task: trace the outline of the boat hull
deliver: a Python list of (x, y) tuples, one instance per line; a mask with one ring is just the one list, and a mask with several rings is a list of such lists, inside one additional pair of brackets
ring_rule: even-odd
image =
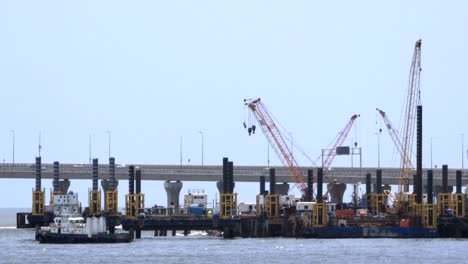
[(40, 231), (36, 236), (36, 240), (42, 243), (54, 243), (58, 244), (75, 243), (127, 243), (132, 241), (133, 237), (126, 233), (122, 233), (112, 234), (102, 233), (89, 236), (86, 234), (63, 234), (53, 233), (46, 231)]
[(306, 229), (304, 233), (304, 237), (321, 238), (430, 238), (439, 237), (438, 231), (435, 229), (428, 229), (416, 227), (407, 228), (399, 227), (363, 227), (354, 226), (350, 227), (334, 227), (312, 228)]
[(43, 226), (49, 226), (49, 223), (54, 222), (54, 215), (50, 213), (47, 213), (43, 215), (33, 215), (30, 213), (29, 212), (26, 216), (26, 218), (30, 226), (30, 227)]

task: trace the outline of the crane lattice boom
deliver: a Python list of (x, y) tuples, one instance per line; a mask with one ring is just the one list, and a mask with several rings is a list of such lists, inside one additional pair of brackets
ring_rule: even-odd
[(293, 177), (296, 183), (300, 189), (303, 195), (305, 195), (307, 191), (307, 186), (304, 179), (304, 176), (292, 154), (292, 153), (278, 128), (270, 115), (268, 110), (260, 99), (260, 98), (254, 100), (252, 99), (245, 99), (244, 102), (253, 113), (263, 133), (274, 150), (276, 154), (281, 161), (283, 165), (287, 167), (289, 172), (290, 176)]
[[(400, 158), (403, 158), (403, 145), (400, 138), (398, 133), (395, 129), (393, 125), (392, 125), (385, 112), (380, 109), (375, 109), (379, 112), (383, 119), (389, 133), (394, 144), (397, 149), (398, 153), (400, 156)], [(412, 169), (413, 167), (410, 157), (408, 157), (408, 159), (404, 161), (407, 163), (406, 166)]]
[(421, 39), (416, 41), (410, 72), (408, 88), (408, 92), (406, 100), (406, 108), (404, 122), (403, 139), (402, 158), (400, 162), (401, 167), (401, 171), (399, 189), (399, 193), (408, 192), (409, 187), (408, 180), (412, 173), (412, 169), (407, 161), (407, 160), (411, 160), (413, 143), (415, 135), (416, 115), (416, 109), (418, 104), (420, 104), (420, 90), (419, 86), (420, 82), (421, 62)]
[(355, 114), (350, 118), (350, 119), (343, 130), (341, 131), (340, 131), (338, 139), (337, 139), (332, 148), (327, 154), (325, 159), (322, 165), (325, 176), (326, 175), (331, 164), (337, 154), (337, 148), (341, 146), (347, 137), (351, 128), (354, 123), (354, 121), (361, 115)]

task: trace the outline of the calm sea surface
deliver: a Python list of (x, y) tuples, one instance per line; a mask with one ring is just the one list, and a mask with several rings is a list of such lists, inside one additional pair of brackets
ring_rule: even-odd
[(248, 239), (233, 239), (227, 240), (220, 238), (201, 235), (166, 237), (153, 237), (151, 232), (143, 232), (143, 238), (128, 244), (86, 244), (66, 245), (40, 244), (34, 240), (34, 230), (28, 229), (14, 229), (15, 214), (18, 209), (0, 209), (0, 263), (150, 263), (219, 263), (223, 264), (234, 263), (387, 263), (468, 263), (468, 240), (463, 239), (311, 239), (276, 238)]

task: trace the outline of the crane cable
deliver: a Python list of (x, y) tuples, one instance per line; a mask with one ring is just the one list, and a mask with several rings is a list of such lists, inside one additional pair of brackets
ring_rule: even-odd
[[(287, 134), (289, 134), (287, 130), (276, 117), (272, 114), (268, 108), (264, 105), (264, 107), (265, 109), (272, 118), (276, 124), (278, 124), (281, 131), (280, 132), (284, 139), (285, 138), (290, 144), (292, 143), (293, 148), (295, 147), (303, 156), (313, 164), (313, 166), (317, 166), (316, 162), (313, 161), (306, 153), (302, 147), (294, 140)], [(289, 150), (292, 151), (292, 150), (293, 149)]]

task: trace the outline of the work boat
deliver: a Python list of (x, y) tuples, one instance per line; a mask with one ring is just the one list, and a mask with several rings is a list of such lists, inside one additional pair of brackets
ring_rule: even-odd
[(54, 222), (50, 223), (49, 227), (44, 227), (36, 233), (36, 239), (41, 243), (120, 243), (132, 241), (132, 237), (127, 233), (108, 233), (106, 226), (106, 217), (89, 217), (85, 220), (80, 213), (80, 207), (77, 194), (70, 193), (67, 195), (54, 195)]

